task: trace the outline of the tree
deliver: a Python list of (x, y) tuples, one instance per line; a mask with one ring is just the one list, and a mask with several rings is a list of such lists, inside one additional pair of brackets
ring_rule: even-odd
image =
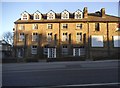
[(8, 43), (12, 45), (13, 45), (13, 33), (11, 32), (4, 32), (2, 36), (3, 41), (4, 40)]

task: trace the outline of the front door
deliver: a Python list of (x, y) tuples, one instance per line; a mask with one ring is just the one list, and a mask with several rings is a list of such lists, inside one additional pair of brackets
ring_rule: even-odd
[(56, 48), (48, 48), (48, 58), (56, 58)]

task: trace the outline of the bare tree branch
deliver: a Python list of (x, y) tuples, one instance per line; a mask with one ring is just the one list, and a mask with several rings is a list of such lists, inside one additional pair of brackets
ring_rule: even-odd
[(13, 45), (13, 36), (12, 32), (5, 32), (4, 34), (3, 32), (2, 39), (4, 40), (8, 43), (12, 45)]

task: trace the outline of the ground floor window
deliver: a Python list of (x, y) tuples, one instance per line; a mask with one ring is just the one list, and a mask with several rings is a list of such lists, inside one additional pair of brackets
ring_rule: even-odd
[(23, 57), (24, 53), (24, 49), (23, 48), (19, 48), (18, 50), (17, 48), (17, 55), (19, 58)]
[(73, 48), (73, 56), (78, 56), (85, 55), (85, 49), (83, 48)]
[(62, 55), (68, 55), (68, 48), (65, 44), (65, 46), (62, 46)]
[(48, 54), (48, 49), (49, 48), (45, 47), (43, 49), (43, 54), (46, 55)]
[(31, 46), (31, 54), (37, 54), (37, 47), (38, 46), (35, 45)]
[(113, 36), (114, 46), (115, 47), (120, 47), (120, 36)]
[(56, 48), (48, 48), (48, 58), (56, 58)]

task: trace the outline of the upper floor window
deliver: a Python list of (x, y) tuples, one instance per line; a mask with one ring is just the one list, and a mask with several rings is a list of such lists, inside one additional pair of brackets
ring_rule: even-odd
[(47, 41), (50, 42), (52, 41), (52, 33), (48, 33), (47, 36)]
[(25, 29), (25, 25), (24, 24), (20, 24), (19, 28), (20, 30), (24, 30)]
[(41, 18), (41, 13), (37, 10), (34, 14), (34, 20), (40, 20)]
[(25, 40), (25, 36), (24, 33), (20, 33), (19, 36), (19, 41), (24, 41)]
[(32, 41), (38, 41), (38, 33), (33, 33), (32, 36)]
[(82, 33), (77, 33), (76, 36), (76, 41), (78, 42), (82, 42)]
[(38, 24), (33, 24), (33, 29), (38, 29)]
[(69, 37), (68, 39), (68, 34), (67, 33), (63, 33), (62, 37), (62, 41), (68, 41)]
[(61, 19), (69, 19), (69, 12), (66, 10), (64, 10), (61, 14)]
[(31, 46), (31, 54), (37, 54), (37, 47), (38, 46), (35, 45)]
[(52, 24), (48, 24), (47, 27), (48, 29), (52, 29)]
[(95, 31), (100, 31), (99, 23), (95, 23)]
[(51, 10), (47, 13), (47, 19), (50, 20), (55, 19), (55, 12)]
[(62, 24), (62, 28), (65, 29), (67, 29), (68, 28), (68, 24)]
[(116, 30), (119, 31), (120, 31), (120, 23), (117, 23), (117, 25)]
[(82, 24), (76, 24), (76, 29), (82, 29)]
[(75, 13), (74, 18), (77, 19), (82, 19), (83, 15), (81, 10), (77, 10)]
[(25, 10), (21, 15), (21, 20), (28, 20), (29, 19), (29, 15)]

